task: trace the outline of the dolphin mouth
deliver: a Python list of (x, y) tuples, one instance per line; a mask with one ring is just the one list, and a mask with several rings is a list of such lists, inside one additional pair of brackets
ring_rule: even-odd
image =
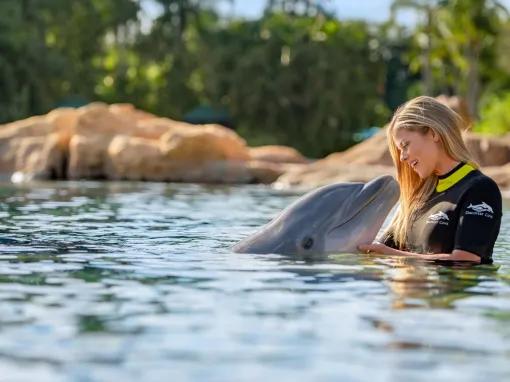
[[(396, 185), (395, 180), (391, 177), (387, 178), (382, 180), (386, 180), (383, 185), (375, 192), (361, 205), (357, 209), (353, 214), (339, 224), (335, 225), (329, 230), (328, 229), (328, 234), (336, 230), (345, 225), (355, 218), (368, 206), (382, 194), (384, 194)], [(372, 182), (369, 182), (363, 187), (365, 188)]]

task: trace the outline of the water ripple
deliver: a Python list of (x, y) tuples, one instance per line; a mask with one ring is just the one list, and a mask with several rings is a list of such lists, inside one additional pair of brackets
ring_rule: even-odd
[(0, 369), (10, 380), (69, 381), (133, 380), (158, 381), (165, 379), (222, 381), (227, 380), (364, 380), (368, 378), (378, 381), (413, 380), (502, 380), (510, 374), (510, 214), (505, 211), (502, 230), (495, 248), (495, 266), (462, 267), (344, 254), (313, 263), (276, 255), (231, 254), (228, 247), (273, 217), (299, 195), (259, 186), (212, 186), (125, 182), (57, 182), (26, 185), (2, 185), (0, 209), (0, 332)]

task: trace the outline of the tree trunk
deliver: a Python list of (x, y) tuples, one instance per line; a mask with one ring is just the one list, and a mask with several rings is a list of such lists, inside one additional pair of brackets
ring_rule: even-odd
[(478, 104), (480, 89), (480, 76), (479, 69), (480, 47), (480, 43), (474, 41), (469, 47), (467, 53), (467, 57), (469, 65), (467, 76), (466, 100), (468, 107), (469, 112), (471, 116), (474, 120), (478, 120)]
[(433, 20), (432, 22), (433, 13), (430, 7), (426, 11), (426, 32), (427, 40), (426, 45), (423, 52), (422, 61), (422, 73), (424, 85), (424, 94), (431, 96), (433, 95), (433, 79), (431, 59), (431, 51), (432, 27)]

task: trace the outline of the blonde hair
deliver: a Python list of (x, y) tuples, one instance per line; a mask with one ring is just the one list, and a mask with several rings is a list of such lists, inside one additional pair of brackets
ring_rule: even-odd
[(424, 134), (431, 130), (438, 135), (443, 148), (448, 156), (455, 160), (468, 163), (477, 168), (479, 167), (473, 160), (462, 138), (462, 131), (465, 127), (462, 118), (450, 108), (431, 97), (425, 96), (420, 96), (409, 101), (398, 108), (391, 121), (387, 133), (387, 138), (390, 152), (397, 171), (397, 179), (400, 186), (400, 197), (398, 210), (390, 225), (388, 232), (392, 234), (395, 243), (400, 249), (404, 249), (408, 233), (416, 213), (433, 193), (438, 181), (437, 175), (432, 174), (425, 179), (421, 179), (406, 161), (400, 161), (400, 150), (395, 144), (393, 137), (397, 129), (405, 129), (409, 131), (415, 131)]

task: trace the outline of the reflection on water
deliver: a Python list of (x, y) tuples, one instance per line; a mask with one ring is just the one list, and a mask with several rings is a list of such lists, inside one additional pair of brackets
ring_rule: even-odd
[(258, 186), (221, 187), (148, 183), (63, 182), (16, 186), (6, 184), (0, 187), (0, 380), (75, 381), (146, 380), (249, 380), (382, 380), (506, 380), (510, 372), (510, 213), (505, 213), (501, 233), (495, 248), (495, 265), (476, 266), (435, 264), (409, 259), (340, 254), (315, 262), (275, 255), (230, 254), (229, 247), (269, 219), (298, 196)]

